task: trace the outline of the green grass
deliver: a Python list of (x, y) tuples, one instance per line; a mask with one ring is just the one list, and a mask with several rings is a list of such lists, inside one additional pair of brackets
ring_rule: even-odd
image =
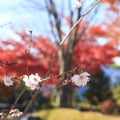
[(75, 109), (59, 108), (55, 109), (47, 110), (44, 110), (37, 112), (34, 113), (33, 116), (39, 116), (39, 117), (43, 119), (41, 120), (120, 120), (120, 116), (104, 115), (100, 113), (96, 112), (81, 112)]

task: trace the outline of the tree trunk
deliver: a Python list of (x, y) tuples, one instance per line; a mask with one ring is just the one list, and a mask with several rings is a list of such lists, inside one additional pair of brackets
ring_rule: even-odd
[[(70, 84), (69, 84), (65, 86), (61, 86), (63, 87), (60, 89), (60, 107), (72, 107), (72, 92), (73, 90)], [(72, 61), (72, 53), (67, 51), (65, 55), (64, 51), (61, 49), (60, 49), (59, 53), (58, 53), (60, 65), (60, 73), (66, 72), (67, 71), (71, 69)]]
[(60, 105), (60, 107), (72, 107), (72, 91), (73, 91), (70, 85), (70, 84), (67, 85), (62, 87), (61, 92)]

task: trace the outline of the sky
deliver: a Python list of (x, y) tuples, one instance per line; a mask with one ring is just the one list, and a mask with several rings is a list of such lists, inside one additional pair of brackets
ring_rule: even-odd
[[(33, 34), (36, 35), (37, 35), (43, 31), (44, 34), (45, 23), (46, 23), (47, 26), (47, 22), (44, 21), (40, 19), (42, 19), (46, 20), (43, 10), (41, 10), (41, 8), (34, 9), (36, 8), (36, 4), (34, 4), (29, 0), (10, 0), (8, 1), (4, 0), (0, 0), (0, 6), (1, 4), (0, 11), (0, 37), (4, 39), (8, 38), (12, 38), (19, 39), (19, 38), (15, 33), (14, 31), (22, 31), (23, 29), (27, 32), (29, 32), (29, 30), (33, 30)], [(39, 22), (41, 24), (36, 24)], [(42, 1), (41, 4), (43, 4)]]
[[(50, 35), (48, 36), (52, 38), (52, 36), (50, 36), (51, 32), (49, 25), (48, 18), (47, 14), (45, 14), (44, 5), (44, 0), (38, 1), (40, 0), (33, 0), (35, 2), (32, 2), (32, 0), (1, 0), (0, 1), (0, 6), (1, 4), (0, 11), (0, 38), (4, 40), (8, 39), (9, 38), (20, 41), (21, 38), (15, 33), (15, 31), (19, 31), (25, 30), (25, 32), (29, 34), (29, 30), (31, 30), (33, 31), (33, 35), (36, 36), (40, 35), (45, 36)], [(101, 7), (100, 11), (98, 11), (98, 17), (97, 15), (93, 22), (95, 24), (99, 23), (103, 20), (104, 20), (105, 15), (104, 10), (106, 9), (105, 7)], [(68, 10), (67, 12), (68, 7), (66, 2), (65, 0), (58, 0), (54, 2), (59, 6), (57, 7), (59, 10), (63, 10), (61, 8), (61, 1), (63, 1), (62, 4), (62, 5), (66, 5), (64, 11), (64, 13), (68, 14)], [(82, 8), (82, 12), (84, 13), (94, 0), (88, 1), (90, 0), (83, 0), (83, 4), (84, 2), (86, 7)], [(115, 58), (114, 60), (116, 64), (120, 65), (120, 58)], [(65, 26), (63, 29), (67, 32), (69, 29), (69, 28)], [(104, 40), (101, 40), (100, 38), (99, 42), (100, 44), (104, 44)], [(73, 4), (75, 0), (71, 0), (72, 4)], [(75, 7), (74, 9), (72, 5), (72, 8), (74, 11)], [(89, 17), (90, 13), (89, 15), (86, 15)], [(99, 5), (98, 7), (100, 7)], [(94, 13), (94, 10), (93, 11)], [(87, 17), (86, 18), (87, 20)]]
[[(30, 32), (28, 31), (31, 30), (33, 31), (33, 35), (38, 35), (42, 34), (43, 36), (47, 35), (44, 33), (50, 33), (50, 28), (48, 27), (49, 25), (48, 21), (48, 17), (45, 13), (44, 7), (43, 8), (40, 6), (44, 6), (44, 2), (43, 0), (39, 1), (40, 0), (33, 0), (35, 2), (32, 2), (32, 0), (4, 0), (0, 0), (0, 6), (1, 4), (0, 11), (0, 38), (5, 39), (10, 38), (14, 38), (18, 40), (20, 39), (19, 36), (16, 35), (14, 31), (20, 31), (24, 29), (26, 32)], [(90, 4), (89, 0), (86, 0), (85, 5), (85, 6), (82, 11), (84, 12), (89, 6)], [(64, 13), (68, 13), (67, 9), (68, 9), (67, 3), (66, 3), (67, 1), (62, 0), (64, 5), (66, 5), (65, 10), (64, 8)], [(61, 10), (61, 0), (57, 0), (56, 3), (57, 5), (58, 3), (58, 9)], [(96, 21), (98, 22), (103, 17), (98, 17)], [(70, 28), (64, 27), (65, 31), (68, 31), (69, 29)], [(73, 4), (75, 0), (71, 0), (72, 4)], [(103, 9), (102, 8), (100, 12), (103, 13)], [(93, 1), (95, 0), (91, 0), (91, 2)], [(85, 0), (83, 0), (84, 3)]]
[(119, 82), (120, 84), (120, 70), (118, 69), (116, 69), (112, 67), (107, 66), (109, 67), (101, 66), (101, 68), (104, 72), (104, 76), (107, 77), (109, 77), (111, 81), (110, 82), (111, 85), (113, 86), (118, 84)]

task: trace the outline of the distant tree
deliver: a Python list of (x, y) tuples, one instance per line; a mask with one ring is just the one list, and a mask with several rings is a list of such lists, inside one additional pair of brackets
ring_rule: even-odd
[(107, 99), (111, 98), (112, 97), (112, 93), (110, 83), (110, 79), (106, 77), (104, 77), (104, 75), (101, 71), (101, 73), (96, 75), (92, 78), (90, 79), (92, 79), (89, 83), (88, 89), (86, 91), (84, 95), (87, 99), (88, 101), (89, 102), (94, 105), (100, 104), (101, 103)]

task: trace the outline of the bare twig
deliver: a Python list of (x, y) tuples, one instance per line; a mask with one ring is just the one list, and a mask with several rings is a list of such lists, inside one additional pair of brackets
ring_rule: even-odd
[(81, 21), (94, 7), (101, 2), (101, 0), (97, 0), (84, 14), (79, 18), (77, 22), (73, 25), (69, 31), (60, 43), (61, 46), (67, 38), (68, 38), (72, 31)]
[(28, 63), (30, 52), (30, 50), (32, 46), (32, 31), (30, 29), (29, 33), (30, 31), (30, 43), (28, 47), (28, 50), (25, 50), (26, 62), (26, 72), (28, 76), (29, 73), (29, 67)]
[(18, 102), (26, 90), (25, 87), (20, 93), (19, 95), (13, 104), (10, 108), (5, 115), (2, 120), (6, 120), (7, 116), (8, 116), (10, 111), (15, 108)]
[[(50, 4), (49, 2), (50, 5), (48, 6), (47, 0), (46, 2), (45, 0), (46, 6), (46, 8), (48, 12), (50, 25), (52, 28), (51, 27), (52, 33), (53, 35), (57, 44), (58, 44), (60, 43), (56, 41), (58, 41), (59, 38), (59, 42), (61, 40), (61, 20), (59, 19), (59, 15), (57, 11), (54, 3), (53, 0), (49, 0)], [(54, 24), (56, 29), (54, 29), (53, 26)], [(51, 16), (55, 19), (53, 20), (52, 18), (51, 20)], [(57, 32), (57, 36), (56, 35)], [(56, 33), (55, 31), (56, 30)], [(58, 36), (58, 39), (57, 37)]]
[[(48, 12), (48, 16), (49, 22), (51, 29), (52, 34), (55, 39), (56, 40), (57, 40), (57, 39), (53, 26), (53, 22), (51, 18), (51, 14), (50, 16), (51, 12), (50, 14), (50, 9), (46, 0), (45, 0), (46, 8)], [(56, 41), (56, 42), (57, 42), (58, 41)]]

